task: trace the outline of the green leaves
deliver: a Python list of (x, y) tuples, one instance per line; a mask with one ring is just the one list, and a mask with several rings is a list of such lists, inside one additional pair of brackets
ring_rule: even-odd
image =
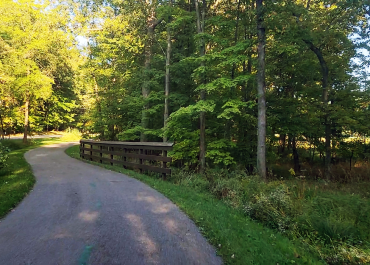
[[(224, 0), (214, 3), (207, 2), (204, 31), (197, 32), (197, 19), (194, 6), (181, 2), (164, 2), (106, 1), (106, 7), (95, 1), (87, 5), (82, 5), (90, 15), (84, 22), (92, 21), (86, 34), (91, 43), (86, 52), (88, 58), (80, 82), (81, 91), (82, 127), (98, 135), (101, 139), (138, 141), (140, 133), (146, 134), (148, 141), (162, 141), (163, 134), (176, 144), (171, 156), (190, 168), (197, 169), (199, 156), (200, 113), (205, 112), (206, 147), (207, 162), (209, 166), (231, 167), (240, 166), (253, 172), (256, 160), (257, 95), (256, 91), (257, 45), (256, 12), (251, 2), (230, 3)], [(330, 3), (314, 0), (307, 6), (308, 1), (267, 1), (265, 6), (266, 46), (266, 74), (268, 158), (272, 164), (281, 159), (285, 162), (293, 157), (292, 153), (287, 154), (288, 141), (284, 142), (285, 153), (277, 151), (280, 137), (293, 138), (323, 152), (324, 142), (320, 140), (325, 134), (325, 114), (329, 123), (333, 141), (338, 141), (354, 132), (367, 134), (369, 130), (366, 120), (368, 113), (368, 92), (363, 87), (359, 89), (359, 78), (351, 76), (351, 59), (355, 55), (356, 47), (366, 46), (367, 42), (356, 44), (350, 33), (364, 31), (368, 22), (364, 17), (365, 1), (350, 2), (344, 0)], [(326, 108), (322, 102), (322, 66), (307, 42), (311, 43), (321, 51), (329, 69), (328, 86), (330, 103)], [(165, 74), (168, 66), (169, 72), (169, 93), (167, 100), (170, 117), (164, 129)], [(149, 24), (160, 21), (155, 27), (153, 37), (149, 38)], [(166, 63), (168, 41), (171, 45), (170, 61)], [(204, 41), (205, 53), (203, 57), (200, 47)], [(150, 91), (147, 95), (143, 96), (143, 89)], [(148, 121), (144, 127), (142, 120)]]
[(0, 143), (0, 170), (7, 166), (7, 161), (9, 157), (8, 153), (10, 152), (10, 149), (4, 146)]
[(210, 159), (214, 164), (219, 165), (225, 167), (230, 166), (236, 164), (236, 162), (232, 156), (230, 151), (229, 151), (231, 147), (236, 147), (236, 145), (234, 142), (226, 140), (227, 139), (221, 139), (219, 140), (213, 141), (208, 144), (207, 148), (206, 157)]
[(228, 120), (232, 118), (236, 115), (242, 115), (244, 114), (240, 111), (244, 108), (253, 108), (256, 106), (256, 102), (255, 101), (243, 102), (245, 101), (235, 100), (229, 100), (222, 106), (223, 112), (216, 117), (219, 118), (223, 118), (228, 119)]
[[(6, 98), (1, 99), (7, 103), (0, 105), (0, 113), (7, 122), (1, 126), (10, 126), (4, 129), (10, 130), (13, 124), (23, 124), (21, 113), (14, 116), (14, 112), (20, 111), (19, 106), (30, 100), (30, 122), (34, 121), (34, 129), (42, 131), (52, 124), (57, 128), (62, 125), (73, 121), (72, 115), (62, 116), (69, 112), (74, 105), (74, 75), (81, 60), (73, 41), (73, 36), (67, 28), (68, 20), (60, 6), (54, 6), (48, 1), (39, 4), (29, 0), (15, 1), (4, 0), (0, 4), (0, 11), (2, 15), (0, 19), (0, 81), (0, 86), (7, 88)], [(11, 112), (7, 111), (3, 106), (11, 107)], [(64, 92), (66, 97), (61, 96)], [(4, 70), (7, 74), (3, 75)]]

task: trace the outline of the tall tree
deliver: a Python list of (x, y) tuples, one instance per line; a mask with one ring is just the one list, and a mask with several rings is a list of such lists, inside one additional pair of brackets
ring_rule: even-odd
[[(359, 133), (360, 127), (356, 125), (364, 112), (359, 110), (365, 94), (360, 93), (356, 85), (357, 79), (351, 76), (350, 60), (354, 55), (355, 47), (349, 36), (364, 14), (361, 10), (363, 2), (306, 0), (302, 1), (276, 1), (269, 6), (270, 1), (232, 1), (226, 0), (206, 2), (202, 0), (172, 2), (173, 8), (169, 7), (170, 2), (120, 1), (106, 1), (98, 27), (91, 36), (89, 64), (96, 79), (98, 95), (92, 94), (94, 107), (88, 108), (91, 115), (91, 130), (99, 134), (101, 138), (134, 141), (144, 137), (153, 141), (171, 140), (175, 142), (172, 157), (181, 165), (193, 170), (198, 169), (204, 170), (206, 160), (210, 167), (242, 167), (252, 173), (258, 164), (258, 174), (266, 178), (266, 156), (272, 169), (282, 162), (292, 164), (296, 172), (307, 165), (306, 156), (302, 156), (302, 142), (307, 142), (311, 147), (310, 161), (318, 162), (317, 153), (325, 155), (325, 127), (330, 124), (331, 151), (335, 156), (338, 143), (350, 129)], [(323, 107), (322, 70), (318, 59), (307, 41), (320, 50), (328, 68), (328, 98), (327, 111)], [(345, 105), (357, 119), (344, 114)], [(327, 123), (323, 118), (329, 114)], [(162, 19), (167, 22), (157, 24)]]
[[(171, 39), (171, 29), (170, 25), (171, 21), (172, 5), (172, 0), (169, 0), (169, 4), (168, 2), (170, 12), (167, 23), (168, 23), (167, 30), (167, 42), (166, 59), (166, 63), (165, 84), (165, 93), (164, 114), (164, 128), (166, 128), (169, 115), (169, 103), (170, 83), (170, 73), (171, 53), (172, 46)], [(165, 133), (163, 137), (163, 142), (167, 142), (167, 136)]]
[[(78, 58), (70, 33), (67, 29), (68, 22), (62, 9), (52, 6), (50, 2), (46, 1), (41, 4), (36, 3), (30, 0), (24, 0), (17, 2), (5, 0), (1, 3), (0, 8), (2, 15), (0, 19), (0, 29), (2, 42), (9, 46), (12, 52), (8, 52), (0, 59), (8, 65), (9, 73), (13, 78), (11, 84), (13, 97), (17, 100), (19, 104), (23, 104), (23, 128), (24, 136), (23, 140), (26, 142), (30, 127), (30, 121), (35, 121), (34, 116), (30, 115), (32, 110), (35, 113), (45, 106), (45, 102), (53, 93), (53, 84), (55, 89), (60, 88), (61, 77), (65, 74), (64, 69), (68, 68), (73, 60), (71, 57)], [(73, 73), (70, 73), (68, 87), (72, 86)]]
[[(199, 7), (200, 3), (200, 0), (195, 0), (196, 13), (197, 17), (197, 31), (199, 35), (201, 35), (199, 42), (199, 52), (201, 60), (201, 66), (204, 73), (205, 64), (204, 57), (206, 52), (205, 41), (203, 34), (205, 29), (205, 21), (206, 9), (207, 5), (205, 0), (203, 0), (201, 7)], [(203, 110), (200, 111), (200, 116), (199, 120), (200, 124), (200, 140), (199, 147), (200, 151), (199, 153), (200, 171), (203, 172), (206, 166), (206, 137), (205, 133), (206, 129), (206, 112)], [(206, 99), (206, 92), (203, 87), (200, 91), (200, 100), (203, 101)], [(204, 85), (206, 81), (203, 73), (202, 78), (202, 82)]]
[(140, 139), (141, 143), (147, 141), (147, 136), (144, 130), (148, 129), (149, 119), (148, 115), (149, 105), (147, 101), (150, 93), (150, 73), (153, 50), (154, 33), (157, 26), (162, 22), (162, 18), (158, 19), (156, 18), (155, 5), (151, 1), (147, 1), (148, 14), (147, 21), (147, 36), (145, 44), (144, 53), (145, 58), (144, 69), (144, 80), (142, 84), (142, 94), (144, 102), (144, 105), (142, 113), (142, 119), (141, 123), (142, 129)]
[(257, 14), (257, 23), (258, 45), (258, 67), (257, 80), (258, 102), (258, 133), (257, 166), (258, 172), (260, 176), (264, 179), (267, 177), (266, 172), (266, 98), (265, 93), (266, 89), (265, 76), (265, 37), (264, 14), (264, 9), (263, 0), (256, 0)]

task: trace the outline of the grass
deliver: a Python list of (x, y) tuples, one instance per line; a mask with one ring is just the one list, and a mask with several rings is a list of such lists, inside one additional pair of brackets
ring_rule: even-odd
[(61, 141), (67, 142), (78, 141), (82, 138), (82, 133), (81, 133), (76, 129), (67, 129), (67, 130), (61, 133), (62, 134)]
[[(329, 264), (370, 264), (370, 200), (365, 196), (362, 186), (367, 187), (363, 181), (344, 184), (335, 182), (307, 180), (301, 177), (265, 182), (254, 176), (249, 176), (240, 171), (214, 170), (207, 170), (204, 175), (197, 174), (181, 171), (172, 174), (170, 181), (179, 185), (192, 188), (203, 192), (210, 193), (236, 209), (243, 210), (247, 216), (293, 240), (301, 240)], [(353, 191), (357, 185), (357, 192)]]
[[(212, 244), (216, 247), (218, 253), (226, 264), (322, 264), (324, 263), (307, 249), (306, 246), (297, 241), (290, 240), (281, 234), (271, 229), (267, 228), (245, 216), (242, 211), (231, 207), (231, 206), (208, 193), (194, 188), (176, 184), (169, 181), (164, 181), (159, 178), (148, 176), (116, 166), (112, 166), (93, 162), (87, 162), (118, 172), (131, 176), (147, 184), (162, 193), (177, 205), (197, 224), (200, 230), (209, 241)], [(79, 159), (79, 146), (74, 146), (67, 149), (66, 152), (69, 156)]]
[(19, 204), (22, 200), (30, 191), (34, 185), (35, 181), (30, 165), (27, 162), (24, 157), (24, 153), (34, 148), (44, 145), (61, 142), (61, 139), (51, 138), (45, 138), (41, 139), (35, 139), (25, 145), (21, 140), (4, 140), (0, 141), (1, 144), (7, 147), (12, 151), (9, 154), (8, 165), (4, 169), (0, 170), (0, 218), (2, 218), (10, 211)]

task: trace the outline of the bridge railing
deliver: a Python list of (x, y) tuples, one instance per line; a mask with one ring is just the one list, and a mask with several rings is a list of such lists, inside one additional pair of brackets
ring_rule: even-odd
[(141, 172), (145, 171), (161, 172), (164, 178), (171, 173), (171, 169), (167, 167), (167, 163), (171, 163), (172, 161), (171, 157), (166, 156), (168, 151), (172, 150), (173, 143), (147, 142), (130, 142), (108, 141), (80, 140), (80, 158), (88, 160), (103, 163), (108, 163), (112, 165), (122, 165), (124, 168), (137, 169)]

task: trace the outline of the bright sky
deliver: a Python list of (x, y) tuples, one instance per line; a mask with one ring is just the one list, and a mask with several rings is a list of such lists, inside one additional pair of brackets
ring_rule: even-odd
[(76, 39), (78, 43), (78, 47), (81, 49), (82, 49), (86, 47), (87, 47), (88, 43), (88, 39), (86, 37), (82, 36), (77, 36)]

